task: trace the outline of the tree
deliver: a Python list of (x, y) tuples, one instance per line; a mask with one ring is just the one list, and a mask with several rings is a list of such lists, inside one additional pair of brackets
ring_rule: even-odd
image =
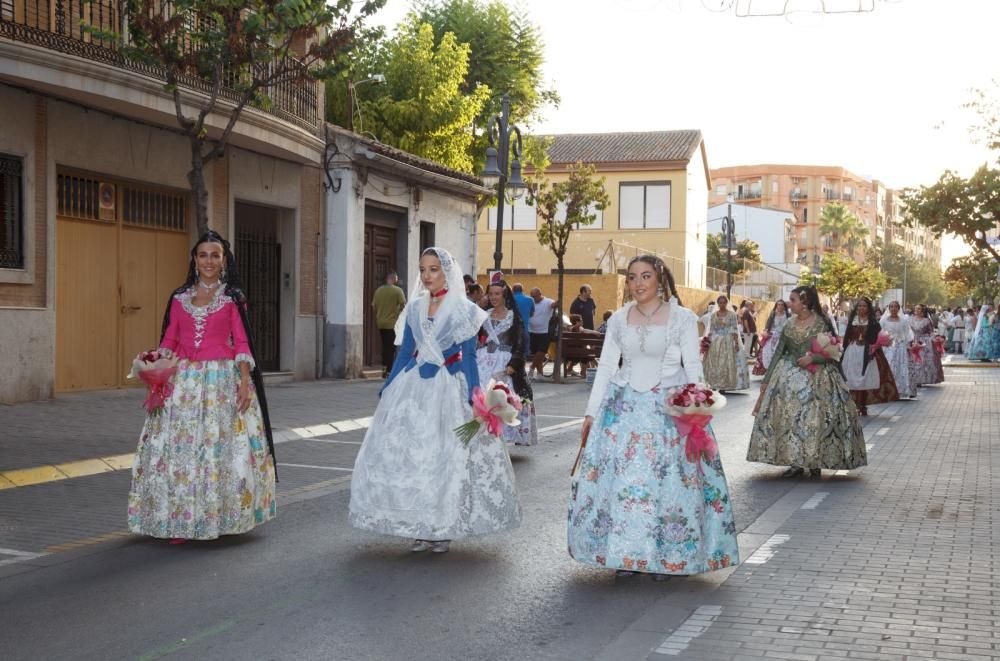
[(761, 261), (758, 244), (750, 239), (746, 239), (736, 242), (736, 254), (728, 261), (723, 245), (724, 239), (722, 233), (719, 234), (710, 234), (706, 235), (707, 251), (707, 265), (712, 268), (730, 272), (735, 276), (743, 274), (747, 269), (746, 261), (757, 262)]
[(907, 224), (918, 223), (928, 228), (938, 237), (945, 233), (955, 234), (974, 247), (989, 254), (1000, 264), (1000, 253), (986, 241), (986, 233), (995, 229), (1000, 221), (1000, 170), (984, 164), (968, 179), (963, 178), (953, 171), (945, 171), (936, 184), (905, 189), (902, 196), (907, 209)]
[(831, 242), (830, 247), (836, 250), (845, 249), (853, 257), (855, 249), (864, 244), (869, 234), (868, 230), (861, 220), (846, 207), (838, 203), (832, 203), (825, 206), (819, 220), (821, 233), (830, 236)]
[[(815, 284), (819, 290), (834, 297), (835, 305), (839, 305), (843, 300), (855, 299), (864, 296), (874, 299), (879, 298), (889, 287), (889, 280), (886, 275), (875, 269), (859, 265), (852, 259), (837, 253), (829, 253), (821, 260), (819, 276)], [(813, 274), (803, 273), (799, 283), (805, 285), (813, 284)]]
[[(578, 163), (570, 169), (569, 179), (552, 184), (544, 178), (544, 172), (536, 171), (529, 188), (529, 202), (535, 206), (541, 223), (537, 232), (539, 243), (549, 249), (556, 257), (558, 276), (557, 315), (561, 320), (564, 297), (564, 259), (572, 233), (581, 226), (591, 225), (596, 219), (596, 211), (604, 211), (610, 200), (604, 186), (604, 177), (595, 180), (596, 168), (591, 164)], [(560, 323), (560, 331), (557, 338), (556, 359), (553, 376), (557, 383), (562, 381), (562, 336)]]
[(467, 172), (475, 171), (475, 162), (471, 155), (471, 146), (474, 140), (472, 129), (473, 123), (489, 98), (490, 91), (485, 85), (478, 85), (467, 94), (463, 92), (463, 84), (468, 67), (469, 46), (458, 42), (453, 34), (447, 32), (436, 47), (432, 27), (411, 15), (398, 29), (395, 37), (377, 52), (375, 68), (385, 75), (385, 83), (372, 93), (373, 98), (360, 101), (365, 131), (370, 131), (381, 141), (455, 169)]
[(965, 295), (960, 299), (960, 304), (964, 305), (969, 297), (978, 302), (985, 301), (993, 301), (1000, 293), (1000, 286), (998, 282), (997, 263), (986, 254), (981, 252), (957, 258), (951, 262), (944, 273), (944, 281), (953, 295)]
[[(432, 25), (436, 44), (451, 32), (459, 42), (470, 46), (469, 65), (461, 92), (469, 95), (479, 86), (486, 86), (494, 93), (475, 119), (474, 127), (482, 132), (492, 114), (499, 113), (502, 94), (508, 94), (511, 101), (511, 121), (525, 128), (538, 119), (542, 108), (549, 104), (558, 105), (559, 97), (555, 90), (546, 86), (543, 80), (544, 46), (538, 28), (525, 17), (525, 12), (498, 0), (419, 0), (415, 6), (420, 21)], [(477, 138), (471, 146), (471, 159), (478, 164), (482, 162), (487, 142), (486, 133), (477, 133)]]
[(902, 288), (908, 269), (918, 260), (902, 247), (892, 242), (886, 242), (881, 239), (877, 238), (866, 252), (865, 259), (865, 265), (870, 268), (876, 269), (882, 272), (889, 278), (891, 288)]
[(941, 270), (921, 260), (917, 260), (908, 264), (905, 294), (906, 302), (914, 304), (921, 303), (931, 306), (938, 307), (945, 305), (948, 301), (948, 294), (943, 281)]
[[(235, 126), (247, 105), (268, 108), (272, 103), (270, 93), (278, 87), (301, 84), (308, 80), (325, 78), (335, 72), (336, 62), (366, 18), (379, 9), (386, 0), (366, 0), (351, 19), (352, 1), (340, 0), (328, 5), (326, 0), (173, 0), (168, 4), (160, 0), (127, 0), (128, 38), (121, 46), (122, 55), (159, 71), (166, 81), (165, 90), (172, 95), (177, 122), (191, 147), (191, 167), (187, 177), (193, 194), (196, 220), (199, 234), (208, 229), (208, 193), (204, 176), (205, 167), (223, 155)], [(222, 132), (211, 131), (208, 120), (214, 113), (229, 114)], [(105, 38), (118, 39), (120, 35), (87, 25), (87, 31)], [(206, 94), (183, 93), (193, 83)]]

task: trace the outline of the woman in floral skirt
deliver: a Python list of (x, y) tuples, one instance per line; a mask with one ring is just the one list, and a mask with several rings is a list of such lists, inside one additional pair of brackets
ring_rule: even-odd
[(752, 374), (759, 376), (766, 374), (784, 327), (790, 315), (788, 311), (786, 302), (779, 298), (775, 303), (766, 323), (764, 336)]
[(910, 323), (915, 342), (920, 344), (919, 358), (911, 360), (910, 367), (910, 378), (915, 387), (920, 387), (926, 385), (942, 383), (944, 379), (942, 360), (932, 344), (935, 333), (934, 324), (927, 315), (926, 306), (918, 303), (914, 308)]
[(248, 531), (275, 516), (275, 471), (273, 447), (262, 380), (256, 365), (246, 313), (246, 297), (241, 288), (229, 242), (210, 230), (193, 246), (187, 281), (173, 293), (166, 308), (160, 350), (179, 359), (170, 394), (161, 412), (147, 416), (134, 460), (128, 506), (128, 527), (131, 532), (182, 542), (190, 539), (205, 540)]
[(909, 367), (910, 357), (909, 346), (913, 339), (913, 335), (908, 318), (901, 314), (901, 306), (896, 300), (889, 304), (887, 311), (880, 321), (881, 329), (888, 334), (891, 339), (891, 344), (883, 349), (896, 383), (897, 389), (901, 397), (916, 398), (916, 386), (910, 381)]
[(717, 455), (710, 461), (688, 461), (683, 440), (665, 408), (668, 391), (673, 387), (702, 381), (696, 315), (680, 305), (671, 273), (660, 258), (644, 254), (631, 260), (627, 272), (629, 292), (633, 300), (611, 316), (582, 431), (582, 441), (568, 512), (568, 548), (573, 559), (595, 568), (615, 569), (620, 577), (647, 572), (659, 581), (673, 575), (689, 575), (727, 567), (739, 563), (734, 519), (721, 460)]
[(745, 350), (742, 344), (737, 314), (728, 308), (729, 299), (724, 295), (717, 298), (718, 309), (711, 317), (708, 334), (711, 343), (704, 361), (704, 370), (706, 381), (711, 387), (722, 391), (741, 390), (749, 388), (749, 368)]
[(747, 456), (748, 461), (789, 467), (782, 477), (799, 477), (808, 468), (812, 477), (819, 477), (823, 468), (834, 470), (853, 469), (867, 464), (865, 442), (856, 407), (837, 361), (813, 352), (813, 340), (821, 335), (834, 336), (835, 331), (828, 317), (823, 314), (815, 287), (801, 286), (792, 291), (788, 305), (793, 317), (785, 327), (769, 369), (761, 386), (761, 395), (754, 410), (755, 419)]
[(890, 366), (881, 348), (877, 342), (882, 329), (874, 314), (874, 309), (870, 299), (862, 297), (856, 303), (849, 316), (844, 339), (844, 348), (841, 362), (846, 380), (852, 396), (861, 416), (868, 416), (868, 405), (883, 404), (899, 400), (899, 393)]

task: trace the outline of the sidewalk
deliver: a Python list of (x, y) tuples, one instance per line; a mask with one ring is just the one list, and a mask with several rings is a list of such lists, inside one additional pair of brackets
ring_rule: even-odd
[(1000, 371), (948, 369), (944, 385), (921, 389), (919, 400), (878, 407), (865, 424), (870, 466), (844, 474), (826, 472), (822, 481), (804, 480), (739, 536), (744, 562), (727, 576), (704, 576), (670, 583), (673, 592), (600, 654), (601, 659), (697, 660), (772, 659), (957, 659), (969, 661), (1000, 658), (1000, 582), (996, 575), (1000, 527), (1000, 400)]

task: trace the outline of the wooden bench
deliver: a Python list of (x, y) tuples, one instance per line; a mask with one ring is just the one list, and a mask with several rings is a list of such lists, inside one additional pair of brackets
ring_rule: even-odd
[[(571, 362), (585, 366), (598, 361), (602, 349), (604, 338), (604, 334), (563, 331), (562, 336), (562, 357), (565, 362)], [(581, 372), (581, 376), (585, 376), (586, 372), (585, 367)]]

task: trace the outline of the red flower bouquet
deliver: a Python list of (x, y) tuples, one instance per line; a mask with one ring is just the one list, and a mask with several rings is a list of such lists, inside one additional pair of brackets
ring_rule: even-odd
[(946, 338), (937, 334), (932, 341), (933, 347), (937, 355), (940, 356), (945, 353), (945, 348)]
[(148, 385), (147, 397), (143, 405), (149, 415), (159, 415), (162, 411), (173, 390), (171, 379), (176, 372), (176, 360), (170, 350), (160, 349), (139, 353), (133, 361), (132, 369), (127, 378), (138, 378)]
[(700, 346), (700, 351), (703, 356), (707, 354), (711, 345), (711, 340), (710, 336), (706, 335), (701, 339)]
[(680, 435), (685, 438), (685, 455), (690, 462), (697, 462), (699, 473), (704, 473), (701, 463), (702, 457), (706, 461), (712, 461), (718, 454), (718, 446), (714, 439), (705, 430), (715, 412), (726, 406), (726, 398), (717, 391), (691, 383), (669, 391), (665, 403), (667, 414), (671, 416)]

